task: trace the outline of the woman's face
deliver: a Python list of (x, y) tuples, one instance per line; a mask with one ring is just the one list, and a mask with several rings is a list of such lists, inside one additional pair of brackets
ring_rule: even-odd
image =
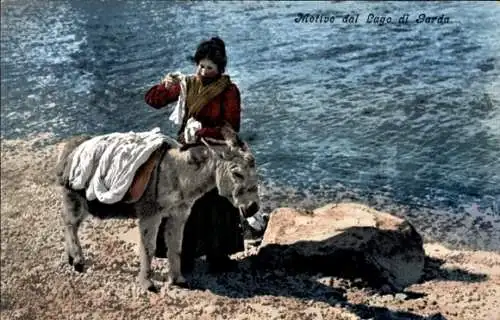
[(211, 78), (216, 76), (220, 73), (219, 72), (217, 65), (212, 61), (208, 59), (204, 59), (200, 60), (197, 67), (196, 72), (197, 75), (206, 78)]

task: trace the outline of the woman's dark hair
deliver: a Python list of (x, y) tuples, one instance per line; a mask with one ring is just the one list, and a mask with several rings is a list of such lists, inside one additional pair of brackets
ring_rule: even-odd
[(193, 62), (197, 64), (203, 59), (208, 59), (214, 62), (218, 67), (220, 73), (224, 73), (227, 62), (227, 58), (225, 49), (225, 45), (222, 39), (218, 37), (212, 37), (212, 39), (201, 42), (198, 46), (194, 56), (190, 58)]

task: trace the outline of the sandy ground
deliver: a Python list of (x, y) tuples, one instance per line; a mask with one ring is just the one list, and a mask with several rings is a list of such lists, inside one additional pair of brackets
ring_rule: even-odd
[[(433, 241), (433, 230), (440, 229), (434, 220), (426, 223), (421, 217), (415, 227), (424, 234), (426, 240), (425, 249), (429, 256), (424, 279), (401, 293), (385, 294), (367, 287), (362, 281), (341, 279), (315, 274), (290, 275), (284, 270), (265, 272), (253, 269), (250, 261), (257, 249), (252, 248), (235, 256), (239, 263), (238, 271), (219, 275), (208, 274), (203, 260), (198, 261), (194, 273), (189, 279), (196, 289), (189, 290), (170, 287), (164, 283), (168, 269), (168, 260), (159, 258), (154, 261), (155, 279), (162, 288), (159, 294), (142, 292), (135, 281), (139, 265), (136, 247), (128, 237), (136, 226), (136, 221), (88, 219), (82, 226), (81, 239), (87, 261), (86, 273), (76, 273), (67, 264), (64, 256), (62, 231), (59, 216), (62, 206), (50, 173), (57, 153), (57, 146), (44, 144), (39, 140), (4, 140), (1, 146), (1, 319), (230, 319), (458, 319), (491, 320), (500, 319), (500, 250), (491, 249), (491, 241), (484, 247), (489, 251), (467, 250), (463, 246), (452, 248), (441, 240), (443, 233), (436, 237), (441, 243)], [(498, 236), (499, 231), (494, 228), (480, 236), (485, 239)], [(456, 235), (452, 225), (446, 225), (449, 234)]]

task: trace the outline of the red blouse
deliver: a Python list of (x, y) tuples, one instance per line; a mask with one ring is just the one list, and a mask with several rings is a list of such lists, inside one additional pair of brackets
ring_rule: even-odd
[[(195, 133), (200, 137), (208, 137), (218, 139), (223, 138), (218, 127), (222, 125), (225, 119), (237, 133), (240, 128), (241, 103), (239, 89), (235, 84), (231, 83), (227, 89), (216, 97), (205, 106), (201, 110), (194, 118), (202, 124), (202, 128)], [(180, 84), (174, 84), (167, 89), (163, 84), (157, 84), (147, 91), (145, 96), (145, 100), (147, 104), (156, 109), (162, 108), (178, 99), (180, 92)], [(223, 107), (223, 114), (220, 113)]]

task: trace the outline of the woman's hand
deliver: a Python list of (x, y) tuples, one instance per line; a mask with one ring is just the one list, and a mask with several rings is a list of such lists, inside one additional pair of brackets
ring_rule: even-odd
[(198, 121), (193, 118), (189, 118), (186, 124), (184, 132), (184, 139), (186, 143), (193, 143), (197, 141), (198, 137), (196, 134), (198, 130), (202, 129), (202, 124)]
[(170, 88), (171, 86), (176, 84), (180, 82), (180, 73), (174, 72), (173, 73), (169, 73), (165, 76), (161, 82), (166, 88)]
[(160, 109), (173, 102), (177, 101), (180, 94), (181, 88), (180, 82), (182, 81), (183, 76), (180, 72), (176, 72), (167, 74), (160, 82), (160, 83), (153, 86), (146, 92), (145, 96), (145, 100), (147, 104), (156, 109)]

